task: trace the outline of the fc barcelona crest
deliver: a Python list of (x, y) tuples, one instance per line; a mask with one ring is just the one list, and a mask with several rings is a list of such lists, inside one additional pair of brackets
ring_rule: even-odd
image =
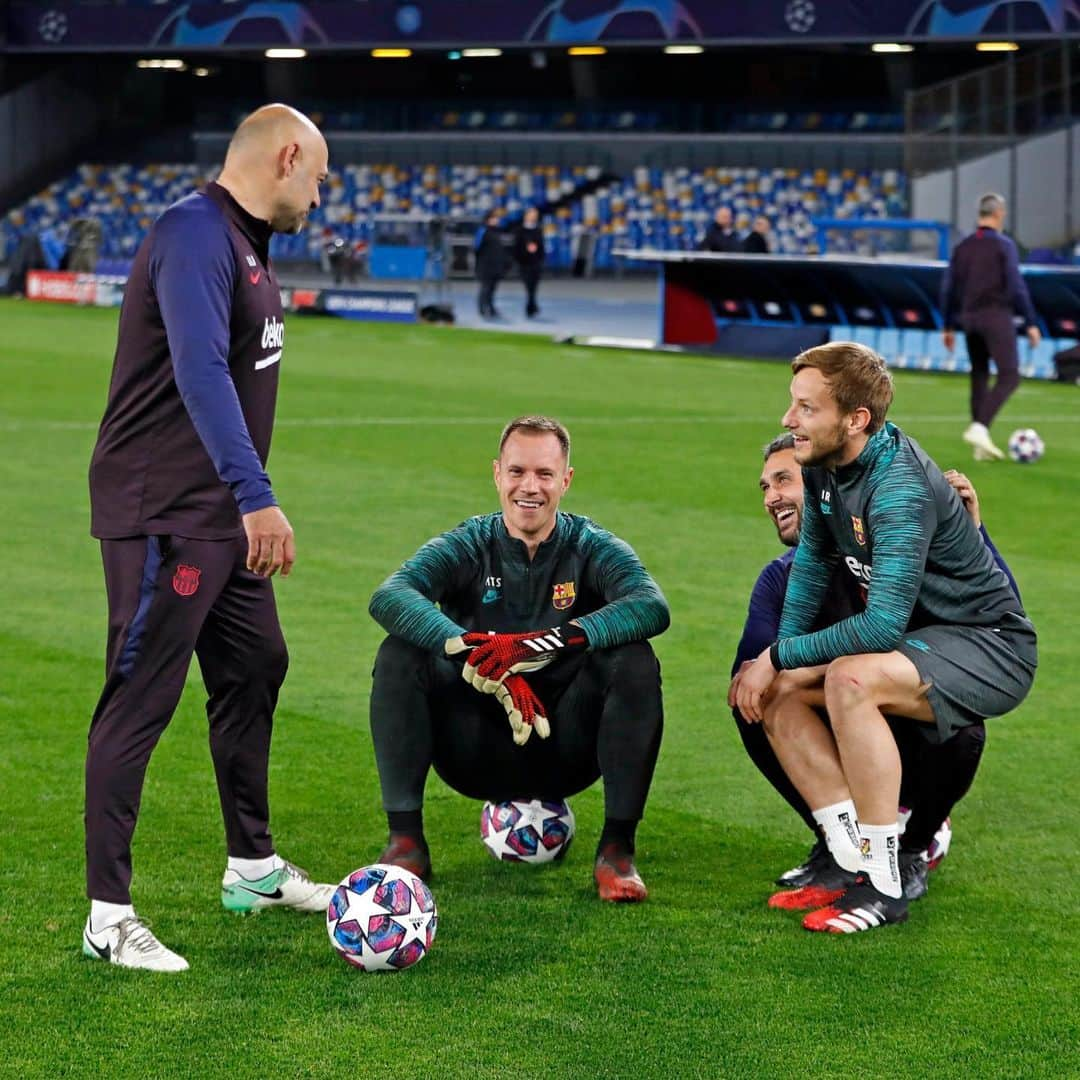
[(851, 518), (855, 541), (861, 546), (865, 546), (865, 535), (863, 522), (861, 518), (854, 515)]
[(574, 581), (554, 585), (552, 601), (553, 607), (558, 610), (564, 610), (570, 608), (574, 603), (576, 598), (575, 583)]
[(183, 564), (178, 564), (172, 583), (175, 592), (180, 596), (185, 597), (193, 595), (198, 589), (201, 572), (199, 568)]

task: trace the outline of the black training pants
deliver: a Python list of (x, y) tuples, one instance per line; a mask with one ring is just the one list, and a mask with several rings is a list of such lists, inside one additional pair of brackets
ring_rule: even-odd
[(494, 304), (496, 289), (501, 279), (497, 276), (480, 276), (479, 281), (479, 289), (477, 301), (479, 314), (486, 318), (495, 317), (496, 311)]
[(246, 570), (247, 539), (205, 541), (168, 535), (101, 541), (109, 610), (106, 682), (92, 720), (88, 740), (85, 813), (88, 897), (115, 903), (130, 903), (131, 846), (147, 763), (179, 700), (193, 653), (197, 654), (207, 694), (210, 741), (230, 856), (259, 859), (273, 853), (267, 794), (267, 773), (273, 713), (289, 662), (270, 582)]
[(645, 641), (579, 655), (557, 662), (527, 679), (546, 708), (552, 731), (548, 740), (533, 734), (524, 746), (515, 745), (504, 708), (493, 695), (479, 693), (461, 678), (461, 664), (434, 656), (394, 636), (386, 638), (377, 654), (371, 700), (371, 729), (386, 811), (420, 810), (427, 776), (431, 766), (451, 788), (469, 797), (499, 802), (514, 799), (562, 800), (603, 777), (606, 817), (637, 822), (643, 813), (659, 749), (663, 723), (660, 668), (651, 646)]
[(536, 264), (521, 264), (521, 276), (526, 292), (526, 315), (530, 318), (538, 314), (539, 310), (536, 297), (542, 271), (541, 266)]
[[(1019, 385), (1020, 379), (1016, 332), (1011, 311), (999, 310), (988, 310), (964, 316), (965, 337), (971, 366), (971, 388), (970, 407), (972, 420), (989, 427), (1001, 408)], [(990, 376), (989, 361), (993, 358), (998, 375), (993, 388), (989, 384)]]

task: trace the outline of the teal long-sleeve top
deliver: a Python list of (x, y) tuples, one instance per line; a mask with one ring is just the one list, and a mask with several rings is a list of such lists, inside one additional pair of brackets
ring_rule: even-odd
[[(774, 657), (786, 669), (824, 664), (840, 656), (895, 650), (906, 632), (930, 625), (998, 626), (1012, 614), (1027, 618), (1016, 594), (946, 477), (915, 441), (889, 422), (868, 439), (856, 461), (836, 469), (804, 468), (804, 518), (788, 585)], [(827, 590), (833, 569), (839, 565), (867, 589), (865, 610), (821, 630), (810, 632)]]
[(656, 636), (667, 628), (671, 619), (665, 597), (630, 545), (583, 516), (559, 512), (552, 535), (542, 543), (531, 561), (524, 543), (508, 535), (501, 512), (474, 517), (427, 542), (373, 593), (368, 612), (387, 632), (441, 656), (446, 639), (471, 631), (512, 633), (564, 625), (572, 620), (583, 628), (591, 649), (603, 649)]

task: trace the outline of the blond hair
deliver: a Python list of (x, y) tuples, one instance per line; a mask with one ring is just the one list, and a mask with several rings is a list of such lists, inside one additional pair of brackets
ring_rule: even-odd
[(503, 429), (499, 443), (499, 454), (500, 458), (508, 438), (517, 431), (523, 431), (536, 434), (551, 433), (555, 435), (559, 442), (565, 458), (569, 461), (570, 451), (570, 437), (567, 428), (556, 419), (541, 414), (531, 414), (517, 417), (509, 422)]
[(801, 353), (792, 362), (793, 373), (809, 367), (818, 369), (825, 378), (833, 397), (842, 413), (849, 415), (859, 408), (866, 408), (870, 414), (870, 421), (865, 429), (868, 436), (881, 428), (893, 397), (893, 382), (883, 359), (869, 347), (855, 342), (839, 341), (815, 347)]

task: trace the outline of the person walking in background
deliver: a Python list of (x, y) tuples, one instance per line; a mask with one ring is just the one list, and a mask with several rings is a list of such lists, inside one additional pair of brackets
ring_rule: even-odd
[(499, 282), (505, 273), (506, 259), (499, 213), (493, 210), (488, 213), (483, 226), (477, 232), (474, 243), (476, 258), (476, 273), (480, 285), (478, 295), (478, 311), (482, 318), (489, 319), (499, 318), (498, 313), (494, 306), (495, 293)]
[(743, 248), (742, 242), (733, 226), (733, 215), (729, 206), (721, 206), (716, 209), (713, 222), (708, 228), (699, 249), (707, 252), (730, 253), (742, 252)]
[(526, 317), (532, 318), (539, 314), (536, 296), (545, 256), (543, 236), (539, 223), (539, 212), (534, 206), (526, 210), (515, 237), (514, 258), (518, 264), (526, 292)]
[(768, 254), (770, 250), (769, 236), (770, 232), (770, 224), (767, 217), (760, 215), (754, 218), (751, 230), (743, 241), (743, 249), (745, 253), (756, 254)]
[[(976, 461), (1004, 459), (1005, 453), (992, 441), (989, 429), (996, 415), (1018, 386), (1020, 380), (1014, 312), (1019, 312), (1025, 321), (1027, 338), (1033, 349), (1042, 341), (1036, 314), (1026, 285), (1020, 273), (1018, 253), (1014, 241), (1001, 232), (1006, 218), (1006, 201), (1000, 194), (988, 193), (979, 198), (977, 228), (955, 248), (942, 283), (940, 303), (943, 316), (943, 341), (950, 353), (954, 348), (956, 327), (964, 329), (971, 366), (971, 422), (962, 437), (973, 448)], [(998, 373), (993, 388), (990, 384), (989, 360), (993, 358)]]
[[(219, 180), (175, 203), (156, 221), (136, 255), (122, 306), (108, 401), (90, 466), (91, 532), (101, 543), (108, 604), (107, 679), (91, 721), (85, 769), (87, 889), (92, 908), (83, 933), (83, 953), (116, 965), (165, 972), (187, 970), (186, 959), (164, 946), (136, 914), (131, 902), (131, 847), (147, 764), (180, 699), (193, 652), (197, 655), (207, 695), (210, 743), (225, 826), (228, 859), (221, 887), (222, 904), (235, 912), (280, 905), (311, 912), (324, 911), (333, 891), (277, 855), (269, 827), (268, 768), (273, 713), (289, 662), (270, 578), (290, 573), (295, 557), (294, 532), (278, 503), (265, 470), (272, 433), (284, 336), (280, 287), (268, 253), (272, 232), (297, 234), (319, 202), (328, 167), (327, 143), (310, 119), (284, 105), (267, 105), (248, 116), (233, 135)], [(181, 881), (191, 868), (175, 867), (167, 876)]]

